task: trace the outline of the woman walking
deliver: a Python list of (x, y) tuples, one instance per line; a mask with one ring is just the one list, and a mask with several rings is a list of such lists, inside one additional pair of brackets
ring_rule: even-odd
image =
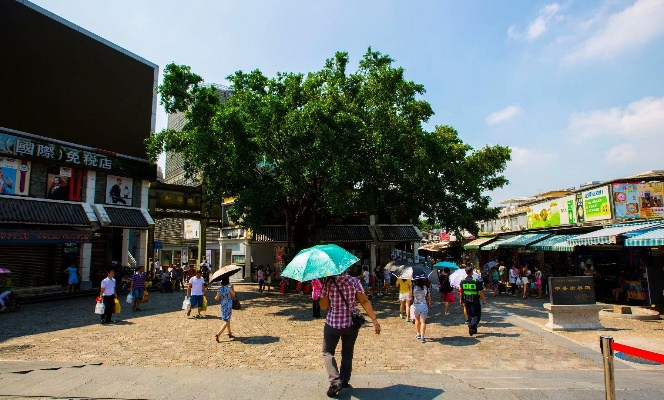
[(455, 302), (454, 290), (450, 283), (449, 276), (450, 278), (451, 270), (449, 267), (445, 267), (442, 274), (439, 277), (439, 286), (441, 294), (441, 297), (445, 304), (445, 315), (450, 315), (450, 304)]
[(542, 273), (538, 267), (536, 265), (535, 269), (534, 276), (538, 297), (537, 295), (538, 300), (542, 298)]
[[(356, 310), (356, 301), (360, 303), (372, 321), (374, 326), (375, 334), (380, 334), (381, 329), (370, 302), (367, 298), (358, 279), (344, 273), (326, 279), (321, 292), (320, 307), (324, 310), (328, 309), (323, 334), (323, 363), (328, 375), (330, 385), (327, 391), (327, 397), (335, 397), (343, 388), (350, 387), (349, 381), (351, 377), (354, 347), (360, 329), (353, 327), (352, 313)], [(341, 369), (338, 369), (335, 357), (335, 350), (340, 339), (341, 341)]]
[(411, 294), (411, 303), (412, 303), (410, 312), (411, 318), (415, 320), (416, 338), (422, 342), (420, 343), (425, 343), (426, 319), (428, 314), (428, 310), (431, 302), (431, 297), (429, 288), (425, 284), (425, 278), (419, 278), (414, 281), (414, 283)]
[(513, 297), (514, 295), (515, 297), (517, 289), (519, 280), (520, 282), (519, 275), (519, 270), (516, 265), (511, 269), (509, 271), (509, 276), (510, 292)]
[(231, 331), (232, 302), (236, 295), (234, 288), (229, 282), (229, 277), (223, 277), (221, 280), (221, 286), (218, 290), (218, 292), (215, 297), (217, 301), (221, 300), (220, 306), (221, 312), (221, 319), (223, 322), (220, 331), (215, 336), (216, 342), (219, 342), (220, 335), (227, 329), (229, 338), (235, 338)]
[[(396, 285), (399, 289), (400, 315), (401, 319), (407, 318), (407, 322), (410, 322), (410, 312), (409, 314), (410, 306), (408, 303), (410, 296), (410, 292), (412, 288), (412, 284), (411, 280), (399, 278), (396, 283)], [(405, 317), (403, 316), (405, 312)]]
[(78, 271), (74, 264), (72, 264), (63, 272), (69, 274), (68, 279), (68, 284), (67, 293), (73, 293), (75, 289), (75, 285), (79, 283), (78, 275)]
[(523, 287), (523, 294), (522, 298), (525, 299), (529, 297), (530, 290), (530, 271), (527, 266), (524, 265), (521, 270), (521, 280)]
[(313, 318), (321, 318), (321, 310), (319, 302), (320, 297), (322, 288), (322, 284), (320, 279), (315, 279), (311, 282), (312, 286), (312, 294), (313, 314)]

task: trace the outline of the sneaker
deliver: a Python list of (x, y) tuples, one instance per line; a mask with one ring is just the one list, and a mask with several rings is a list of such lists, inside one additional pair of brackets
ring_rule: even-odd
[(403, 319), (405, 318), (404, 315), (400, 314), (400, 318)]
[(471, 321), (467, 320), (466, 319), (465, 324), (469, 325), (471, 323), (469, 322)]
[(417, 334), (416, 337), (417, 339), (421, 339), (421, 335), (419, 334)]
[(330, 397), (334, 397), (340, 392), (342, 388), (341, 385), (330, 385), (330, 386), (327, 391), (327, 396)]
[(411, 322), (411, 319), (409, 318), (405, 321), (407, 322)]
[(421, 343), (425, 343), (426, 342), (424, 338), (422, 338), (420, 339)]

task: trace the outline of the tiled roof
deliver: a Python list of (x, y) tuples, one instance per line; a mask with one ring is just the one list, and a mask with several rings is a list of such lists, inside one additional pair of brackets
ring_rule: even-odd
[(59, 202), (44, 200), (31, 200), (13, 197), (0, 196), (0, 223), (16, 223), (71, 226), (90, 227), (91, 223), (83, 207), (82, 203), (64, 202)]
[(361, 225), (357, 226), (349, 225), (348, 226), (342, 225), (336, 225), (332, 226), (328, 226), (322, 229), (320, 233), (320, 240), (326, 242), (370, 242), (374, 240), (368, 225)]
[(252, 242), (256, 243), (275, 242), (286, 242), (286, 227), (282, 225), (280, 226), (263, 226), (261, 229), (254, 232)]
[(142, 210), (136, 208), (114, 207), (103, 206), (110, 220), (109, 227), (118, 228), (141, 229), (149, 229), (150, 224), (144, 215)]
[(375, 226), (378, 239), (381, 241), (418, 241), (422, 239), (422, 235), (416, 227), (412, 225), (377, 225)]

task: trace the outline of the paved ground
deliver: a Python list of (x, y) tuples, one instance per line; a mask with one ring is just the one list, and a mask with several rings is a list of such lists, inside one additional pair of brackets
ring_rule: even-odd
[[(182, 293), (153, 293), (141, 312), (133, 312), (127, 304), (115, 324), (102, 327), (93, 313), (94, 301), (90, 298), (28, 305), (21, 312), (0, 314), (0, 397), (38, 396), (108, 398), (206, 398), (208, 394), (233, 393), (233, 398), (318, 398), (326, 387), (320, 356), (322, 320), (312, 320), (309, 297), (296, 294), (258, 296), (254, 286), (236, 286), (243, 300), (243, 309), (233, 315), (233, 329), (236, 339), (223, 338), (220, 344), (214, 342), (214, 334), (219, 327), (218, 306), (211, 306), (205, 319), (187, 318), (181, 310)], [(427, 344), (414, 340), (414, 327), (398, 317), (396, 294), (373, 302), (384, 331), (380, 336), (374, 335), (370, 324), (362, 330), (356, 346), (352, 392), (345, 391), (344, 396), (365, 399), (389, 397), (432, 398), (532, 398), (603, 398), (602, 364), (598, 348), (598, 335), (607, 332), (625, 343), (661, 352), (663, 320), (648, 322), (603, 318), (606, 332), (552, 334), (541, 329), (546, 320), (541, 300), (506, 297), (489, 298), (479, 334), (469, 338), (460, 308), (455, 303), (450, 316), (443, 316), (443, 305), (435, 300), (427, 330)], [(617, 387), (631, 398), (663, 398), (664, 388), (661, 378), (664, 367), (616, 361)], [(110, 382), (110, 375), (117, 375), (117, 386), (99, 382)]]

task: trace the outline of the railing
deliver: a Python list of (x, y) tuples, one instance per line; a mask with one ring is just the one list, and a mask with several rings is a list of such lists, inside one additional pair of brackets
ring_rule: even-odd
[(603, 357), (606, 400), (616, 400), (613, 359), (614, 351), (621, 352), (637, 357), (659, 363), (664, 364), (664, 354), (657, 353), (637, 348), (614, 342), (612, 336), (600, 336), (600, 347)]
[(128, 262), (129, 266), (131, 266), (135, 268), (137, 266), (137, 262), (133, 255), (128, 251)]

